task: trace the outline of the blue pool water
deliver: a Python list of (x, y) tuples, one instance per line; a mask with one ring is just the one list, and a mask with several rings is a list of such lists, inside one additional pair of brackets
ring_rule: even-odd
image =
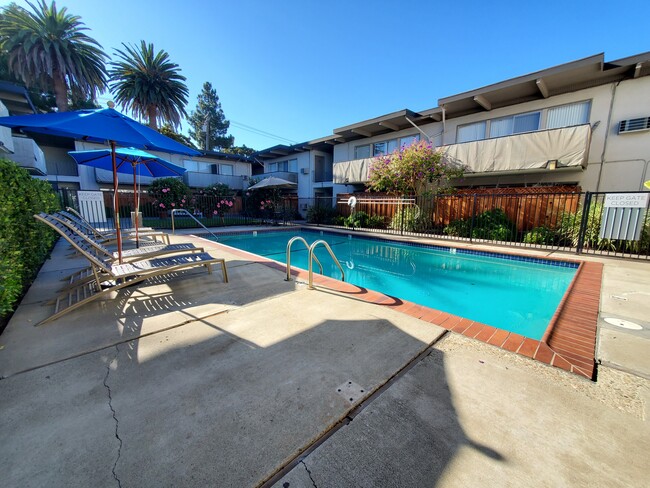
[[(220, 237), (218, 242), (286, 263), (286, 245), (291, 236), (300, 235), (310, 244), (319, 239), (327, 241), (344, 268), (347, 282), (386, 294), (539, 340), (546, 329), (576, 271), (577, 265), (573, 263), (564, 263), (560, 266), (549, 261), (507, 259), (505, 255), (468, 252), (451, 248), (435, 248), (329, 233), (322, 233), (304, 230), (297, 232), (277, 232), (237, 235)], [(340, 272), (322, 245), (315, 251), (324, 268), (324, 275), (340, 279)], [(292, 246), (291, 265), (307, 270), (307, 250), (299, 241)], [(318, 266), (314, 262), (314, 270), (318, 273)]]

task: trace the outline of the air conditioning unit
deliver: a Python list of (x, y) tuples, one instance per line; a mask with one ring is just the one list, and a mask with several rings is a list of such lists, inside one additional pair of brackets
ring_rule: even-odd
[(309, 168), (301, 168), (300, 173), (304, 175), (308, 175), (310, 173)]
[(639, 118), (624, 120), (619, 123), (619, 127), (618, 132), (620, 134), (624, 133), (637, 132), (641, 131), (650, 130), (650, 117), (643, 117)]

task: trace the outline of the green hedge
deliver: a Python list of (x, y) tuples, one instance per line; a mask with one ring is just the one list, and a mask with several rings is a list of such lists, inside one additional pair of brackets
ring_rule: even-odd
[(9, 315), (51, 250), (55, 240), (55, 234), (43, 224), (36, 221), (32, 215), (41, 212), (52, 212), (59, 208), (58, 199), (49, 183), (32, 178), (27, 171), (19, 167), (12, 161), (0, 159), (0, 314), (0, 319)]

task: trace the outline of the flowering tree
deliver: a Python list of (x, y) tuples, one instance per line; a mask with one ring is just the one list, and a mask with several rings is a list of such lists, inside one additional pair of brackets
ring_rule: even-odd
[(175, 208), (185, 208), (189, 207), (190, 197), (190, 189), (180, 179), (173, 177), (159, 178), (154, 180), (148, 190), (148, 192), (155, 200), (154, 205), (162, 211), (171, 210)]
[(398, 195), (424, 195), (431, 192), (440, 193), (450, 189), (446, 184), (449, 179), (461, 177), (463, 173), (462, 168), (455, 167), (442, 161), (441, 154), (434, 149), (431, 144), (421, 141), (405, 148), (400, 151), (378, 157), (372, 162), (369, 173), (368, 189)]

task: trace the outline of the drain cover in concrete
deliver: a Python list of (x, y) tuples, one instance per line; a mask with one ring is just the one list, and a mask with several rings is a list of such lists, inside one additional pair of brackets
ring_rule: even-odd
[(363, 397), (367, 392), (367, 390), (359, 385), (352, 381), (348, 381), (337, 387), (337, 393), (343, 397), (347, 401), (351, 403), (355, 403), (359, 399)]
[(623, 328), (633, 330), (642, 330), (643, 327), (633, 322), (621, 319), (608, 317), (603, 319), (605, 322), (611, 325)]

